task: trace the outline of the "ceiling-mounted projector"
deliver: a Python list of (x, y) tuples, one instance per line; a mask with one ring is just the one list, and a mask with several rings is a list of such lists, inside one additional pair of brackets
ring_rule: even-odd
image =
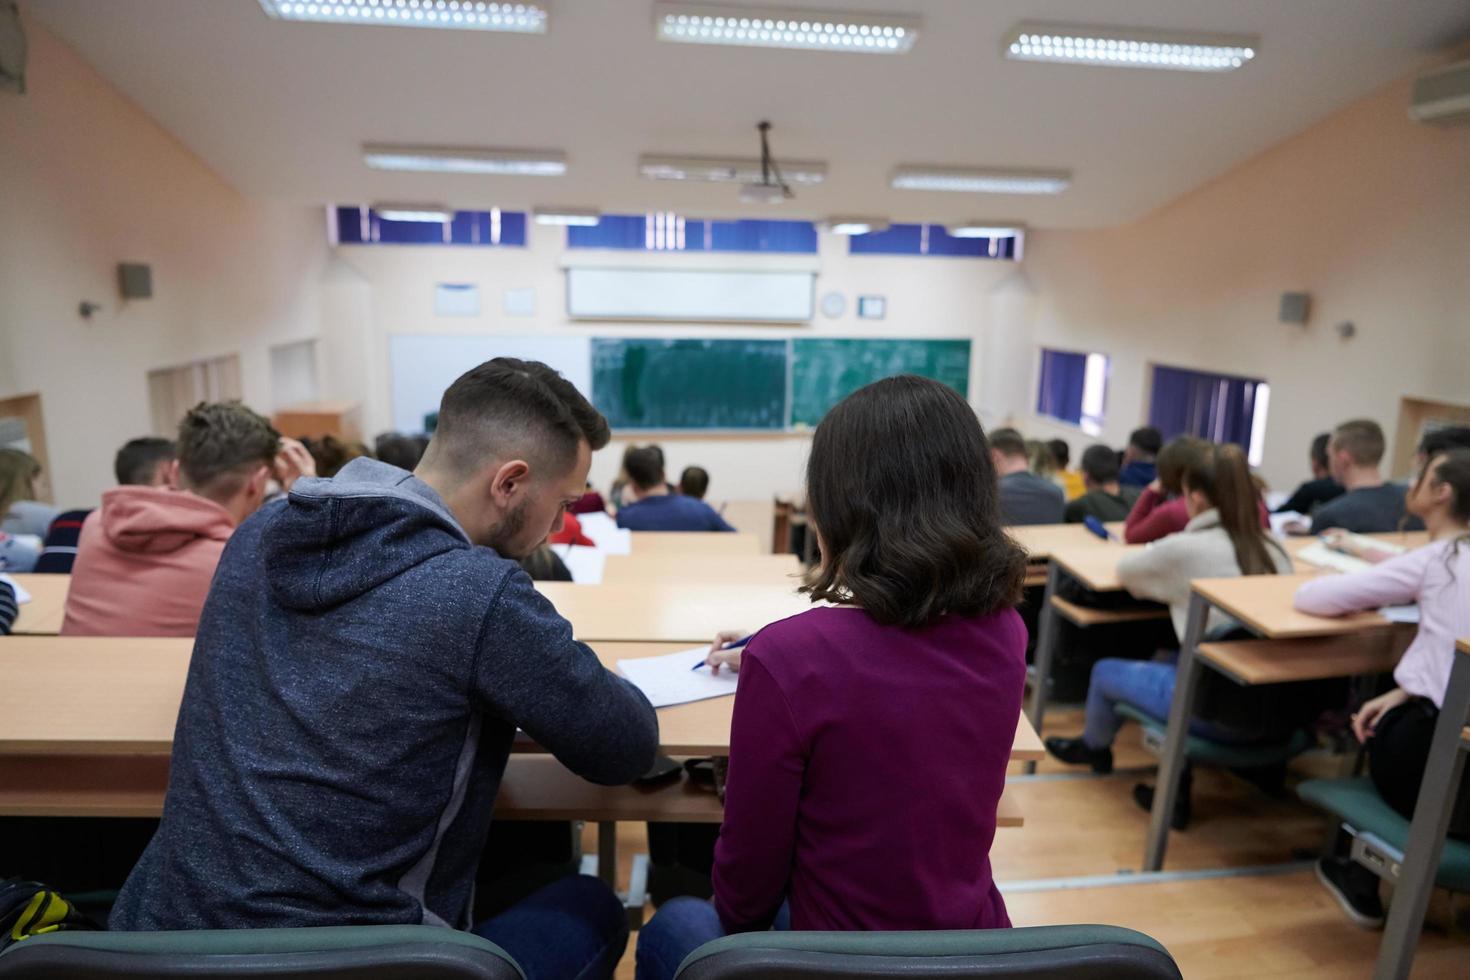
[(771, 125), (768, 121), (763, 121), (758, 124), (761, 143), (761, 167), (762, 177), (760, 181), (743, 185), (740, 192), (740, 200), (745, 203), (764, 204), (778, 204), (793, 197), (793, 193), (782, 177), (779, 168), (769, 149), (768, 136)]

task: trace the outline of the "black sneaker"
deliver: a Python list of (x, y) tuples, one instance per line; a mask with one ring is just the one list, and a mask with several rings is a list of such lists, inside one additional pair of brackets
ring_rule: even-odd
[[(1173, 813), (1170, 820), (1171, 829), (1178, 831), (1187, 830), (1192, 816), (1192, 772), (1187, 768), (1181, 777)], [(1154, 788), (1141, 783), (1134, 786), (1133, 795), (1136, 804), (1148, 813), (1152, 811), (1155, 792)]]
[(1384, 928), (1385, 912), (1379, 895), (1378, 878), (1370, 871), (1347, 858), (1323, 857), (1314, 866), (1316, 877), (1335, 899), (1353, 923), (1363, 929), (1374, 930)]
[(1082, 738), (1072, 738), (1050, 737), (1045, 740), (1045, 747), (1051, 755), (1063, 762), (1076, 765), (1090, 765), (1094, 774), (1111, 774), (1113, 767), (1113, 756), (1110, 748), (1095, 750), (1087, 746)]

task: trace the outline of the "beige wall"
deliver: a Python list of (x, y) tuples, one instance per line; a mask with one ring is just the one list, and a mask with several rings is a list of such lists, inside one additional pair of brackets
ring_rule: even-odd
[[(42, 396), (56, 500), (63, 505), (92, 506), (111, 481), (111, 456), (122, 442), (151, 429), (146, 373), (153, 368), (232, 353), (240, 354), (244, 395), (254, 405), (269, 406), (269, 345), (318, 334), (320, 314), (319, 282), (327, 254), (321, 210), (271, 206), (243, 198), (34, 20), (26, 21), (31, 55), (27, 96), (0, 95), (0, 397), (39, 390)], [(152, 264), (154, 298), (124, 302), (117, 295), (115, 265), (122, 260)], [(97, 302), (104, 308), (87, 322), (75, 312), (82, 299)]]
[[(1408, 120), (1409, 83), (1406, 79), (1362, 100), (1131, 226), (1103, 231), (1036, 233), (1028, 243), (1025, 270), (1036, 293), (1035, 344), (1111, 354), (1112, 372), (1105, 437), (1116, 444), (1147, 416), (1149, 362), (1265, 378), (1272, 385), (1263, 470), (1273, 484), (1287, 487), (1303, 476), (1310, 437), (1351, 416), (1373, 416), (1392, 438), (1402, 395), (1470, 402), (1470, 126), (1435, 128)], [(1031, 401), (1021, 406), (1027, 427), (1070, 437), (1075, 449), (1091, 441), (1075, 431), (1034, 421), (1035, 345), (1011, 367), (1032, 377)], [(1277, 323), (1279, 293), (1306, 289), (1314, 302), (1306, 327)], [(1355, 323), (1359, 335), (1344, 342), (1334, 328), (1342, 320)]]

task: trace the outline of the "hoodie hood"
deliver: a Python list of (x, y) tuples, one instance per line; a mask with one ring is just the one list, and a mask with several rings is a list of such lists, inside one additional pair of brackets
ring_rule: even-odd
[(128, 485), (109, 490), (103, 493), (100, 519), (104, 535), (119, 550), (132, 553), (163, 554), (180, 550), (200, 539), (227, 541), (234, 529), (234, 519), (222, 506), (201, 496), (185, 491), (167, 488)]
[(467, 536), (434, 489), (404, 470), (366, 457), (350, 461), (333, 479), (299, 478), (284, 502), (273, 505), (259, 516), (267, 522), (260, 537), (270, 589), (279, 602), (289, 608), (306, 611), (327, 609), (355, 598), (415, 566), (447, 552), (473, 547)]

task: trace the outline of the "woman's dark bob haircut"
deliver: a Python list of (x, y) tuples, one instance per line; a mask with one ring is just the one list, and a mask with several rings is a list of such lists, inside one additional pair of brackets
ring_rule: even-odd
[(1005, 534), (1000, 524), (997, 480), (985, 435), (973, 410), (957, 392), (933, 380), (905, 374), (876, 382), (853, 393), (827, 413), (816, 430), (807, 469), (809, 507), (823, 544), (822, 561), (804, 588), (813, 599), (859, 605), (879, 624), (917, 628), (932, 624), (945, 614), (986, 615), (1020, 602), (1027, 558), (1023, 550)]

